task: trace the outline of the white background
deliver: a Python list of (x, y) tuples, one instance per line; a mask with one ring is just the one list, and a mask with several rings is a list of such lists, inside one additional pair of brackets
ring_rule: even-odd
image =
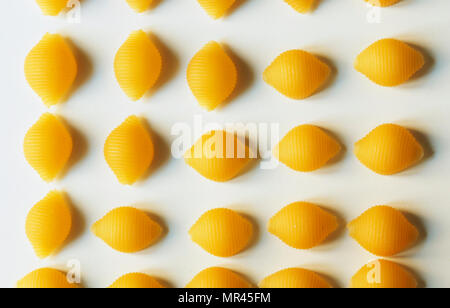
[[(267, 275), (286, 267), (300, 266), (315, 270), (330, 277), (337, 287), (347, 287), (352, 275), (374, 256), (362, 249), (343, 229), (324, 245), (309, 251), (297, 251), (285, 245), (265, 230), (268, 219), (288, 203), (302, 200), (315, 202), (339, 214), (343, 221), (348, 222), (373, 205), (388, 204), (410, 213), (426, 235), (421, 243), (395, 260), (412, 268), (427, 287), (450, 287), (449, 249), (450, 229), (450, 193), (448, 177), (450, 170), (449, 110), (450, 84), (450, 41), (448, 37), (450, 4), (448, 0), (404, 0), (397, 6), (381, 10), (381, 23), (368, 23), (366, 16), (371, 10), (362, 0), (323, 0), (315, 13), (305, 16), (299, 15), (280, 0), (246, 0), (225, 20), (212, 21), (194, 0), (162, 0), (154, 10), (140, 15), (133, 12), (123, 0), (83, 0), (81, 24), (71, 24), (63, 17), (44, 17), (34, 1), (17, 0), (0, 2), (0, 98), (2, 109), (0, 116), (0, 240), (1, 246), (0, 287), (12, 287), (19, 278), (39, 267), (50, 266), (64, 269), (68, 259), (81, 261), (83, 282), (85, 287), (106, 287), (123, 273), (142, 271), (160, 277), (176, 287), (182, 287), (198, 272), (208, 266), (227, 266), (243, 273), (255, 284)], [(347, 148), (339, 162), (313, 173), (301, 174), (280, 165), (276, 170), (253, 169), (229, 183), (215, 183), (202, 178), (182, 161), (170, 158), (171, 128), (178, 121), (192, 125), (194, 115), (202, 114), (204, 122), (280, 122), (281, 136), (301, 123), (314, 123), (333, 132)], [(43, 182), (23, 158), (22, 143), (26, 131), (47, 109), (25, 81), (23, 67), (24, 57), (47, 31), (67, 36), (84, 53), (80, 85), (67, 102), (50, 110), (63, 116), (83, 137), (76, 140), (78, 160), (61, 181), (49, 185)], [(243, 92), (224, 108), (208, 113), (200, 108), (187, 87), (185, 71), (190, 58), (209, 40), (224, 42), (246, 65)], [(132, 113), (145, 117), (153, 130), (164, 142), (158, 142), (158, 168), (144, 181), (132, 187), (120, 186), (103, 159), (103, 143), (109, 132)], [(353, 143), (378, 125), (387, 122), (398, 123), (421, 133), (430, 155), (419, 165), (399, 175), (387, 177), (374, 174), (359, 163), (352, 153)], [(163, 83), (154, 94), (138, 102), (130, 102), (117, 85), (113, 72), (114, 55), (131, 31), (137, 29), (152, 31), (171, 53), (166, 59)], [(426, 75), (394, 89), (379, 87), (354, 70), (352, 64), (357, 54), (373, 42), (384, 37), (395, 37), (425, 48), (430, 59)], [(336, 68), (335, 78), (325, 90), (305, 101), (292, 101), (282, 96), (263, 82), (261, 76), (265, 67), (282, 51), (300, 47), (330, 60)], [(24, 233), (24, 220), (30, 208), (53, 188), (66, 190), (79, 213), (74, 238), (58, 255), (42, 261), (37, 259)], [(187, 231), (202, 213), (216, 207), (230, 207), (252, 217), (259, 228), (259, 237), (252, 247), (235, 257), (224, 259), (211, 256), (190, 241)], [(140, 253), (127, 255), (114, 251), (89, 232), (90, 226), (112, 208), (133, 205), (160, 216), (165, 222), (169, 232), (157, 245)]]

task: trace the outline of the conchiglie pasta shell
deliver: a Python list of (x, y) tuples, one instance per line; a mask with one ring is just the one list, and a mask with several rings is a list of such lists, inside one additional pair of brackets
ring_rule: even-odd
[(411, 133), (406, 129), (398, 125), (392, 124), (384, 124), (374, 129), (365, 137), (355, 144), (354, 152), (360, 162), (373, 171), (379, 174), (386, 175), (391, 175), (402, 171), (418, 163), (424, 157), (424, 150)]
[(118, 127), (111, 132), (106, 141), (104, 147), (104, 153), (105, 159), (109, 166), (116, 176), (119, 182), (125, 185), (131, 185), (141, 178), (151, 165), (154, 157), (154, 144), (148, 131), (137, 116), (130, 116)]
[(351, 288), (417, 288), (418, 284), (416, 279), (412, 273), (407, 270), (402, 266), (390, 261), (384, 260), (377, 260), (367, 264), (358, 271), (353, 277), (351, 281)]
[(214, 109), (220, 104), (224, 102), (233, 92), (237, 83), (237, 70), (234, 63), (219, 43), (215, 42), (211, 42), (206, 45), (193, 57), (188, 66), (187, 73), (187, 78), (188, 84), (193, 94), (201, 106), (209, 111)]
[(393, 256), (411, 247), (417, 239), (419, 234), (418, 230), (411, 224), (399, 210), (386, 206), (376, 206), (364, 212), (361, 216), (349, 223), (348, 228), (352, 237), (363, 247), (370, 252), (378, 256), (382, 256), (386, 257)]
[(270, 219), (268, 228), (269, 232), (276, 236), (285, 243), (290, 246), (297, 249), (310, 249), (322, 243), (330, 234), (336, 230), (338, 226), (338, 222), (336, 217), (328, 212), (313, 204), (305, 202), (297, 202), (289, 205), (282, 209)]
[(320, 128), (312, 125), (302, 125), (295, 128), (288, 133), (273, 150), (274, 155), (278, 160), (292, 169), (297, 171), (308, 172), (316, 170), (324, 166), (328, 161), (334, 157), (340, 152), (341, 148), (340, 144), (335, 139), (331, 137)]
[(316, 0), (283, 0), (298, 12), (303, 14), (309, 12), (312, 8)]
[(138, 100), (155, 85), (160, 75), (162, 68), (162, 58), (160, 53), (155, 45), (149, 37), (143, 30), (133, 32), (119, 49), (115, 57), (114, 65), (116, 78), (120, 86), (127, 96), (134, 101)]
[(250, 161), (253, 155), (248, 147), (234, 134), (223, 131), (213, 131), (202, 136), (184, 155), (185, 162), (200, 174), (208, 179), (219, 182), (224, 182), (232, 179), (237, 176)]
[(66, 8), (69, 0), (36, 0), (37, 3), (41, 9), (43, 14), (46, 15), (53, 16), (57, 16), (62, 10)]
[(30, 51), (25, 60), (24, 69), (26, 79), (31, 87), (41, 98), (48, 107), (56, 104), (63, 100), (71, 88), (77, 75), (77, 63), (74, 54), (69, 46), (59, 34), (46, 34), (38, 44)]
[(271, 275), (265, 278), (259, 285), (260, 288), (331, 288), (331, 286), (324, 278), (312, 271), (300, 268), (288, 268), (290, 269), (285, 269)]
[(25, 158), (32, 168), (36, 170), (42, 179), (49, 182), (55, 179), (63, 170), (71, 156), (73, 144), (72, 138), (69, 132), (63, 123), (54, 115), (46, 113), (29, 129), (24, 139), (24, 146), (23, 146)]
[(236, 288), (240, 289), (245, 288), (251, 288), (252, 284), (250, 283), (244, 278), (238, 274), (228, 269), (219, 267), (212, 267), (202, 271), (193, 278), (191, 282), (186, 285), (186, 288)]
[(120, 277), (108, 288), (129, 289), (136, 289), (157, 288), (166, 288), (154, 278), (148, 275), (141, 273), (131, 273)]
[(382, 86), (390, 87), (397, 86), (407, 81), (418, 71), (424, 66), (425, 62), (424, 55), (404, 42), (394, 39), (383, 39), (376, 42), (363, 51), (357, 58), (354, 65), (356, 70), (363, 74), (374, 82)]
[(218, 209), (211, 210), (202, 215), (189, 231), (192, 240), (208, 252), (215, 256), (222, 257), (230, 257), (240, 252), (246, 248), (251, 240), (253, 235), (253, 227), (251, 222), (242, 216), (232, 210), (220, 208)]
[(232, 7), (236, 0), (197, 0), (198, 2), (207, 13), (208, 15), (214, 19), (218, 19), (224, 16), (228, 10)]
[(42, 200), (35, 205), (30, 211), (26, 219), (26, 234), (35, 251), (36, 255), (41, 258), (46, 258), (52, 254), (61, 247), (67, 238), (70, 232), (72, 224), (72, 219), (71, 210), (64, 195), (60, 192), (56, 191), (52, 191)]
[(383, 7), (387, 7), (395, 4), (401, 1), (402, 0), (365, 0), (365, 1), (374, 6)]
[(147, 11), (149, 9), (153, 2), (153, 0), (126, 0), (126, 1), (131, 8), (137, 12), (140, 13)]
[(273, 87), (282, 94), (292, 99), (304, 99), (309, 97), (315, 93), (326, 81), (329, 77), (331, 73), (330, 67), (313, 55), (303, 50), (291, 50), (283, 53), (275, 59), (269, 67), (264, 71), (263, 75), (264, 81)]
[(34, 271), (30, 273), (23, 278), (17, 282), (17, 288), (46, 288), (50, 289), (55, 288), (79, 288), (78, 284), (69, 283), (67, 279), (66, 274), (58, 270), (49, 268), (43, 268)]
[(153, 220), (143, 211), (130, 207), (120, 207), (111, 211), (93, 225), (91, 230), (95, 235), (101, 239), (112, 248), (120, 252), (129, 253), (137, 252), (147, 248), (156, 242), (161, 236), (163, 229), (158, 223)]

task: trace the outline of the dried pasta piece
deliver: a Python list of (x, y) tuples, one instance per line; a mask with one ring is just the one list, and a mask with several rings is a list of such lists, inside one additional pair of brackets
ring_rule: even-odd
[(349, 223), (348, 228), (350, 232), (350, 236), (354, 238), (360, 245), (370, 252), (378, 256), (382, 256), (386, 257), (393, 256), (411, 247), (418, 238), (419, 233), (415, 226), (410, 223), (402, 213), (398, 210), (388, 206), (376, 206), (364, 212), (361, 216)]
[(201, 106), (209, 111), (213, 110), (231, 96), (236, 86), (237, 82), (237, 69), (233, 61), (219, 43), (212, 41), (206, 45), (193, 57), (188, 66), (187, 71), (187, 81), (192, 92)]
[(63, 245), (70, 232), (72, 224), (72, 217), (70, 207), (63, 193), (56, 191), (52, 191), (42, 200), (35, 205), (30, 211), (26, 219), (26, 234), (35, 251), (36, 255), (40, 258), (45, 258), (51, 255)]
[(341, 145), (333, 138), (317, 126), (309, 125), (301, 125), (291, 130), (279, 143), (273, 150), (274, 155), (278, 160), (292, 169), (297, 171), (308, 172), (316, 170), (324, 166), (327, 162), (338, 154), (341, 150)]
[(312, 271), (300, 268), (289, 268), (280, 271), (269, 276), (264, 279), (259, 285), (260, 288), (331, 288), (332, 286), (322, 277), (318, 274)]
[(240, 275), (228, 269), (219, 267), (212, 267), (206, 269), (202, 271), (193, 278), (191, 282), (186, 285), (186, 288), (198, 288), (202, 289), (207, 288), (235, 288), (240, 289), (247, 288), (251, 288), (253, 285)]
[(303, 14), (307, 13), (312, 9), (314, 4), (316, 0), (283, 0), (298, 12)]
[(418, 284), (416, 279), (413, 274), (402, 266), (390, 261), (380, 259), (372, 262), (371, 262), (364, 266), (352, 277), (351, 284), (351, 288), (417, 288)]
[(45, 15), (52, 16), (56, 16), (60, 14), (68, 5), (69, 0), (36, 0), (37, 3), (41, 9), (42, 13)]
[(130, 207), (120, 207), (111, 211), (93, 225), (91, 230), (95, 235), (101, 239), (112, 248), (120, 252), (129, 253), (134, 253), (146, 249), (157, 241), (162, 234), (163, 229), (157, 222), (152, 219), (143, 211)]
[(30, 86), (41, 98), (45, 104), (49, 107), (62, 101), (69, 92), (77, 76), (77, 63), (74, 55), (70, 47), (60, 35), (47, 33), (37, 45), (30, 51), (25, 60), (24, 69), (26, 79)]
[(365, 0), (365, 1), (374, 6), (385, 7), (391, 6), (401, 1), (402, 0)]
[(148, 275), (141, 273), (131, 273), (120, 277), (108, 288), (129, 289), (135, 289), (166, 288), (154, 278)]
[(227, 12), (232, 6), (235, 2), (237, 0), (197, 0), (198, 2), (207, 13), (208, 15), (214, 19), (218, 19), (224, 16)]
[(298, 100), (307, 98), (313, 95), (326, 81), (329, 77), (331, 73), (330, 67), (315, 56), (303, 50), (291, 50), (283, 53), (275, 59), (269, 67), (264, 71), (263, 75), (264, 81), (273, 87), (278, 91), (289, 98)]
[(45, 113), (28, 131), (24, 139), (24, 154), (27, 161), (33, 169), (35, 169), (42, 179), (49, 182), (55, 179), (64, 169), (71, 155), (73, 144), (72, 138), (69, 132), (63, 123), (55, 116), (49, 113)]
[(58, 270), (50, 268), (41, 268), (30, 273), (23, 278), (17, 282), (17, 288), (27, 288), (25, 289), (34, 288), (46, 288), (50, 289), (55, 288), (77, 288), (81, 287), (77, 284), (69, 282), (66, 276), (66, 274)]
[(202, 136), (184, 155), (185, 162), (191, 167), (203, 176), (211, 180), (219, 182), (224, 182), (232, 179), (237, 176), (250, 161), (253, 155), (245, 142), (243, 142), (234, 134), (223, 131), (212, 131)]
[(289, 205), (282, 209), (270, 219), (268, 228), (269, 232), (276, 236), (285, 243), (290, 246), (297, 249), (310, 249), (322, 243), (330, 234), (336, 230), (338, 226), (338, 222), (336, 217), (328, 212), (313, 204), (305, 202), (297, 202)]
[(115, 57), (114, 66), (116, 78), (120, 86), (127, 96), (134, 101), (138, 100), (154, 86), (160, 76), (162, 68), (162, 58), (160, 52), (147, 34), (143, 30), (132, 32), (124, 44), (119, 49)]
[(126, 0), (126, 1), (131, 8), (137, 12), (140, 13), (147, 11), (149, 9), (153, 2), (153, 0)]
[(246, 248), (251, 240), (253, 235), (253, 227), (250, 221), (234, 211), (228, 209), (220, 208), (211, 210), (202, 215), (192, 227), (189, 232), (192, 240), (208, 252), (215, 256), (222, 257), (230, 257), (237, 254)]
[(104, 147), (104, 153), (105, 159), (111, 169), (114, 173), (121, 184), (127, 185), (131, 185), (141, 178), (151, 165), (154, 157), (154, 145), (150, 134), (138, 117), (134, 116), (130, 116), (118, 127), (111, 132), (106, 141)]
[(356, 70), (363, 74), (378, 85), (389, 87), (397, 86), (406, 82), (425, 65), (425, 60), (422, 53), (405, 43), (395, 39), (383, 39), (376, 42), (363, 51), (356, 59), (354, 66)]
[(383, 124), (374, 129), (365, 137), (355, 144), (354, 152), (360, 162), (373, 171), (379, 174), (386, 175), (391, 175), (402, 171), (418, 163), (424, 157), (424, 150), (411, 133), (407, 129), (395, 124)]

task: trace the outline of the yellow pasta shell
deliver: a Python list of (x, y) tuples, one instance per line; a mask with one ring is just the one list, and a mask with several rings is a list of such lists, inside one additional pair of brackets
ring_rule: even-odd
[(211, 42), (206, 45), (193, 57), (188, 66), (187, 73), (187, 79), (189, 87), (201, 106), (209, 111), (214, 109), (220, 104), (224, 102), (233, 92), (237, 83), (237, 68), (222, 46), (216, 42)]
[(364, 212), (361, 216), (349, 223), (348, 228), (352, 237), (363, 247), (370, 252), (378, 256), (382, 256), (386, 257), (393, 256), (411, 247), (417, 239), (419, 234), (418, 230), (411, 224), (399, 210), (386, 206), (376, 206)]
[(163, 229), (158, 223), (153, 220), (143, 211), (130, 207), (120, 207), (111, 211), (93, 225), (91, 230), (95, 235), (101, 239), (112, 248), (120, 252), (129, 253), (134, 253), (146, 249), (157, 241), (161, 236)]
[(204, 135), (185, 153), (184, 157), (186, 163), (203, 176), (211, 180), (219, 182), (224, 182), (232, 179), (238, 175), (246, 165), (250, 162), (252, 155), (249, 148), (234, 134), (223, 131), (213, 131)]
[(37, 45), (30, 51), (25, 60), (24, 69), (26, 79), (31, 87), (41, 98), (48, 107), (56, 104), (63, 100), (71, 88), (77, 75), (77, 63), (74, 54), (69, 46), (60, 35), (47, 33)]
[(304, 99), (309, 97), (315, 93), (324, 84), (331, 74), (331, 70), (329, 66), (310, 53), (302, 50), (291, 50), (283, 53), (275, 59), (269, 67), (264, 71), (263, 75), (264, 81), (273, 87), (282, 94), (292, 99)]
[(228, 209), (220, 208), (211, 210), (202, 215), (192, 227), (189, 232), (192, 240), (208, 252), (215, 256), (222, 257), (230, 257), (237, 254), (246, 248), (251, 240), (253, 235), (253, 227), (250, 221), (234, 211)]
[(384, 260), (378, 260), (371, 262), (361, 268), (353, 277), (351, 281), (351, 288), (417, 288), (418, 284), (416, 279), (412, 273), (407, 270), (402, 266), (390, 261)]
[(354, 65), (356, 70), (363, 74), (374, 82), (382, 86), (390, 87), (397, 86), (407, 81), (418, 71), (424, 66), (425, 62), (424, 55), (404, 42), (394, 39), (383, 39), (376, 42), (363, 51), (357, 58)]
[(25, 158), (32, 168), (36, 170), (42, 179), (49, 182), (55, 179), (63, 170), (71, 156), (73, 144), (72, 138), (69, 132), (63, 123), (55, 116), (46, 112), (28, 131), (25, 137), (23, 146)]
[(283, 0), (298, 12), (303, 14), (309, 12), (312, 8), (315, 2), (315, 0)]
[(218, 19), (224, 16), (227, 12), (232, 6), (235, 2), (237, 0), (197, 0), (198, 2), (207, 13), (208, 15), (214, 19)]
[(324, 166), (328, 161), (334, 157), (340, 152), (341, 148), (340, 144), (333, 138), (317, 126), (309, 125), (301, 125), (291, 130), (279, 143), (273, 150), (274, 155), (278, 160), (292, 169), (297, 171), (308, 172), (316, 170)]
[(132, 32), (124, 44), (119, 49), (115, 57), (114, 65), (116, 78), (120, 86), (127, 96), (134, 101), (138, 100), (155, 85), (160, 75), (162, 68), (162, 58), (160, 53), (155, 45), (149, 37), (144, 31), (141, 30)]
[(365, 1), (374, 6), (385, 7), (391, 6), (401, 1), (402, 0), (365, 0)]
[(153, 0), (126, 0), (126, 1), (131, 8), (137, 12), (140, 13), (147, 11), (149, 9), (153, 2)]
[(193, 278), (191, 282), (186, 285), (186, 288), (198, 288), (202, 289), (207, 288), (236, 288), (240, 289), (245, 288), (251, 288), (253, 285), (240, 275), (228, 269), (219, 267), (212, 267), (206, 269), (202, 271)]
[(135, 289), (156, 288), (166, 288), (154, 278), (148, 275), (141, 273), (131, 273), (120, 277), (108, 288), (129, 289)]
[(336, 230), (338, 226), (338, 222), (336, 217), (328, 212), (313, 204), (305, 202), (297, 202), (289, 205), (282, 209), (270, 219), (268, 228), (269, 232), (276, 236), (285, 243), (290, 246), (297, 249), (310, 249), (322, 243), (330, 234)]
[(43, 14), (46, 15), (53, 16), (57, 16), (65, 7), (66, 9), (69, 0), (36, 0), (36, 2), (39, 6), (40, 7)]
[(379, 174), (386, 175), (391, 175), (402, 171), (418, 163), (424, 157), (424, 150), (411, 133), (406, 129), (398, 125), (392, 124), (384, 124), (374, 129), (365, 137), (355, 144), (354, 152), (360, 162), (373, 171)]
[(71, 210), (64, 195), (60, 192), (56, 191), (52, 191), (42, 200), (35, 205), (30, 211), (26, 219), (26, 234), (35, 251), (36, 255), (40, 258), (45, 258), (51, 255), (63, 245), (70, 232), (72, 224), (72, 219)]
[(289, 268), (280, 271), (269, 276), (264, 279), (259, 285), (260, 288), (331, 288), (331, 285), (322, 277), (316, 273), (312, 271), (300, 268)]
[(47, 289), (56, 288), (79, 288), (78, 284), (69, 283), (67, 279), (66, 274), (58, 270), (49, 268), (43, 268), (34, 271), (30, 273), (23, 278), (17, 282), (17, 288), (49, 288)]
[(111, 169), (114, 173), (121, 184), (127, 185), (131, 185), (141, 178), (151, 165), (154, 157), (154, 147), (153, 142), (149, 133), (139, 118), (135, 116), (130, 116), (118, 127), (111, 132), (106, 141), (104, 147), (104, 153), (105, 159)]

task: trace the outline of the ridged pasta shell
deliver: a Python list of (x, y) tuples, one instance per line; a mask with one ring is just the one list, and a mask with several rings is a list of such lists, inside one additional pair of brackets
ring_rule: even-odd
[(36, 0), (36, 4), (37, 3), (41, 9), (41, 10), (44, 15), (52, 16), (56, 16), (60, 14), (62, 10), (66, 8), (69, 0)]
[(40, 258), (45, 258), (51, 255), (63, 245), (70, 232), (72, 224), (72, 219), (71, 210), (64, 195), (60, 192), (56, 191), (52, 191), (42, 200), (35, 205), (30, 211), (26, 219), (26, 234), (35, 251), (36, 255)]
[(208, 15), (214, 19), (218, 19), (224, 16), (227, 12), (232, 6), (235, 2), (237, 0), (197, 0), (198, 2), (207, 13)]
[(424, 157), (424, 150), (411, 133), (407, 129), (395, 124), (383, 124), (374, 129), (365, 137), (355, 144), (354, 152), (360, 162), (373, 171), (379, 174), (386, 175), (391, 175), (402, 171), (418, 163)]
[(198, 288), (202, 289), (209, 288), (235, 288), (240, 289), (247, 288), (251, 288), (253, 285), (240, 275), (228, 269), (219, 267), (212, 267), (206, 269), (202, 271), (193, 278), (191, 282), (186, 285), (186, 288)]
[(134, 253), (146, 249), (157, 241), (162, 234), (163, 229), (158, 223), (153, 220), (143, 211), (130, 207), (120, 207), (111, 211), (93, 225), (91, 230), (95, 235), (101, 239), (112, 248), (120, 252), (129, 253)]
[(394, 39), (383, 39), (376, 42), (363, 51), (357, 58), (354, 65), (356, 70), (363, 74), (378, 85), (389, 87), (397, 86), (407, 81), (418, 71), (424, 66), (425, 62), (424, 55), (404, 42)]
[(328, 212), (313, 204), (305, 202), (297, 202), (289, 205), (282, 209), (270, 219), (269, 224), (268, 231), (290, 246), (297, 249), (310, 249), (322, 243), (330, 234), (336, 230), (338, 226), (338, 222), (336, 217)]
[(273, 152), (274, 156), (281, 162), (294, 170), (304, 172), (308, 172), (316, 170), (324, 166), (328, 161), (334, 157), (340, 152), (341, 148), (340, 144), (333, 138), (317, 126), (309, 125), (301, 125), (291, 130), (279, 143), (274, 149)]
[(395, 4), (401, 1), (402, 0), (365, 0), (365, 1), (374, 6), (383, 7), (387, 7)]
[(26, 79), (31, 87), (41, 98), (48, 107), (56, 104), (62, 101), (68, 93), (72, 86), (77, 76), (77, 63), (74, 54), (69, 46), (60, 35), (47, 33), (37, 45), (30, 51), (25, 60), (24, 69)]
[(289, 98), (298, 100), (307, 98), (314, 94), (326, 81), (329, 77), (331, 73), (330, 67), (312, 54), (302, 50), (291, 50), (283, 53), (275, 59), (269, 67), (267, 67), (263, 74), (264, 81), (273, 87), (278, 91)]
[(131, 185), (141, 178), (151, 165), (154, 157), (154, 145), (151, 136), (139, 118), (135, 116), (130, 116), (118, 127), (111, 132), (106, 141), (104, 147), (104, 153), (105, 159), (111, 169), (114, 173), (121, 184), (127, 185)]
[(265, 278), (259, 285), (260, 288), (326, 288), (331, 288), (331, 285), (322, 277), (316, 273), (312, 271), (300, 268), (288, 268), (275, 273)]
[(211, 180), (219, 182), (224, 182), (232, 179), (237, 176), (250, 161), (252, 159), (252, 155), (248, 146), (244, 143), (234, 134), (223, 131), (213, 131), (202, 136), (184, 155), (185, 162), (191, 167), (203, 176)]
[(119, 49), (115, 57), (114, 66), (116, 78), (120, 86), (127, 96), (134, 101), (138, 100), (154, 86), (160, 76), (162, 68), (162, 58), (160, 53), (155, 45), (147, 34), (143, 30), (132, 32), (124, 44)]
[(187, 71), (187, 78), (188, 84), (193, 94), (201, 106), (209, 111), (213, 110), (220, 104), (224, 102), (233, 92), (237, 83), (237, 69), (233, 61), (219, 43), (215, 42), (211, 42), (206, 45), (193, 57), (188, 66)]
[(298, 12), (304, 14), (308, 12), (312, 9), (313, 5), (314, 4), (316, 0), (283, 0)]
[(351, 288), (417, 288), (418, 284), (416, 279), (412, 273), (411, 273), (402, 266), (390, 261), (384, 260), (378, 260), (371, 262), (361, 268), (353, 277), (351, 281)]
[(43, 180), (49, 182), (55, 179), (63, 170), (71, 156), (73, 144), (72, 138), (69, 132), (63, 123), (55, 116), (46, 112), (28, 131), (24, 139), (24, 154), (27, 161), (33, 169), (35, 169)]
[(376, 206), (366, 211), (359, 217), (348, 224), (348, 228), (350, 232), (350, 236), (354, 238), (360, 245), (370, 252), (378, 256), (382, 256), (386, 257), (393, 256), (411, 247), (418, 238), (419, 233), (415, 226), (411, 224), (399, 210), (386, 206)]
[(81, 287), (77, 284), (68, 283), (70, 282), (67, 279), (66, 274), (58, 270), (50, 268), (43, 268), (34, 271), (30, 273), (23, 278), (17, 282), (17, 288), (23, 288), (27, 289), (32, 288), (46, 288), (50, 289), (55, 288), (77, 288)]
[(222, 257), (230, 257), (237, 254), (246, 248), (251, 240), (253, 235), (253, 226), (250, 221), (234, 211), (228, 209), (220, 208), (211, 210), (202, 215), (192, 227), (189, 232), (192, 240), (208, 252), (215, 256)]
[(131, 273), (120, 277), (108, 288), (129, 289), (136, 289), (157, 288), (166, 288), (154, 278), (148, 275), (141, 273)]
[(149, 9), (153, 2), (153, 0), (126, 0), (126, 1), (131, 8), (137, 12), (140, 13), (147, 11)]

